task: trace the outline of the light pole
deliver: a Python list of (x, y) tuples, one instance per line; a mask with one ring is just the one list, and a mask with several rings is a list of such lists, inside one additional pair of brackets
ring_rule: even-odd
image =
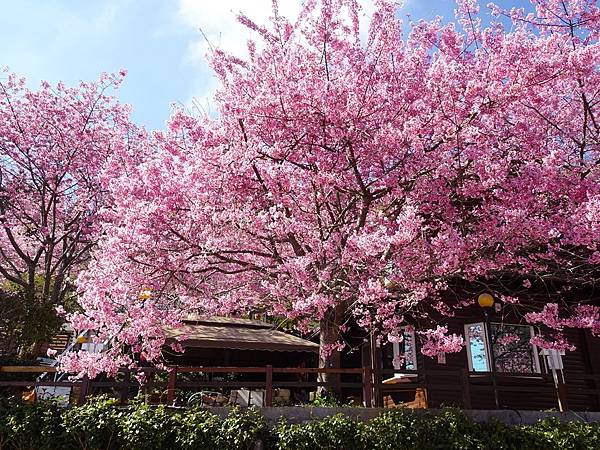
[(494, 305), (494, 299), (492, 295), (488, 293), (483, 293), (478, 296), (477, 302), (483, 310), (486, 330), (487, 340), (489, 346), (488, 350), (494, 396), (495, 405), (496, 409), (499, 409), (499, 400), (497, 388), (495, 355), (494, 355), (493, 338), (489, 311)]

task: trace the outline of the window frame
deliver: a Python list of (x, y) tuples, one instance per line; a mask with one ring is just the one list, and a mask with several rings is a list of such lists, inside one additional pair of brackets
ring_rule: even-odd
[[(481, 373), (490, 372), (491, 368), (490, 354), (489, 349), (490, 349), (488, 337), (487, 328), (485, 322), (475, 322), (464, 324), (464, 330), (466, 341), (467, 359), (469, 372)], [(473, 364), (473, 358), (471, 350), (470, 333), (468, 328), (478, 325), (481, 327), (482, 332), (481, 337), (483, 344), (485, 360), (485, 364), (487, 371), (475, 371)]]
[[(416, 333), (414, 328), (408, 330), (409, 326), (403, 326), (398, 329), (401, 334), (402, 334), (403, 338), (402, 344), (406, 338), (406, 334), (410, 335), (410, 340), (411, 346), (413, 350), (413, 359), (412, 363), (415, 368), (409, 369), (404, 368), (402, 369), (396, 369), (394, 366), (394, 378), (411, 377), (417, 377), (419, 374), (411, 372), (418, 372), (418, 355), (416, 345)], [(395, 358), (400, 355), (400, 342), (392, 342), (392, 357)], [(412, 373), (407, 373), (408, 370)]]
[[(474, 322), (464, 324), (464, 329), (466, 341), (467, 359), (469, 372), (478, 373), (488, 373), (492, 371), (491, 356), (494, 350), (491, 344), (491, 338), (488, 334), (488, 328), (486, 322)], [(473, 357), (471, 349), (469, 328), (478, 324), (483, 329), (482, 338), (487, 371), (475, 371), (473, 365)], [(542, 366), (540, 359), (541, 354), (536, 344), (529, 343), (531, 348), (534, 366), (534, 371), (530, 373), (528, 372), (518, 373), (524, 376), (532, 376), (544, 374), (542, 367), (547, 370), (546, 362), (544, 357), (544, 363)], [(529, 328), (530, 334), (530, 338), (536, 336), (537, 332), (536, 328), (530, 325), (498, 322), (490, 322), (490, 329), (492, 325), (502, 325), (516, 327), (524, 327)], [(497, 370), (496, 373), (504, 373)], [(516, 374), (512, 372), (505, 373)]]

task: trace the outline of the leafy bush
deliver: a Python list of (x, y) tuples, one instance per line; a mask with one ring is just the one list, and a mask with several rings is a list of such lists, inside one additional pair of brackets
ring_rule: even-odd
[(65, 410), (63, 414), (63, 424), (67, 438), (67, 442), (75, 448), (90, 450), (104, 450), (117, 449), (121, 447), (121, 443), (119, 437), (119, 432), (123, 415), (119, 410), (115, 408), (117, 401), (114, 399), (106, 397), (96, 397), (89, 400), (85, 405)]
[(411, 412), (399, 409), (387, 411), (378, 416), (367, 423), (367, 433), (374, 437), (372, 444), (372, 449), (415, 449), (422, 439), (419, 435), (419, 417)]
[(460, 450), (485, 448), (485, 444), (482, 440), (482, 425), (469, 419), (457, 409), (445, 409), (442, 414), (434, 416), (420, 417), (416, 424), (418, 424), (417, 447), (423, 448), (440, 449), (453, 449)]
[(600, 423), (596, 423), (591, 425), (581, 422), (577, 422), (561, 423), (557, 418), (548, 418), (530, 427), (522, 427), (520, 428), (528, 434), (535, 449), (578, 450), (596, 449), (600, 448)]
[(290, 425), (280, 422), (270, 434), (270, 440), (264, 440), (279, 449), (342, 449), (346, 450), (379, 449), (407, 449), (504, 450), (555, 450), (568, 449), (579, 450), (600, 448), (600, 423), (588, 424), (581, 422), (560, 423), (557, 419), (550, 418), (531, 426), (509, 426), (496, 421), (481, 423), (475, 422), (456, 409), (445, 409), (440, 415), (416, 414), (412, 411), (398, 410), (388, 411), (365, 423), (355, 421), (340, 414), (322, 420)]
[(222, 422), (216, 448), (226, 450), (234, 450), (253, 449), (257, 441), (268, 441), (268, 431), (266, 421), (257, 408), (251, 408), (243, 411), (238, 407), (232, 409), (227, 417)]
[(327, 392), (323, 392), (316, 395), (314, 399), (309, 402), (309, 405), (317, 407), (340, 407), (344, 406), (340, 400), (333, 394)]
[(367, 450), (372, 448), (366, 425), (351, 419), (343, 414), (339, 414), (316, 421), (289, 425), (281, 421), (275, 429), (277, 448), (283, 450), (294, 450), (299, 449), (303, 450), (334, 449), (362, 449)]
[(138, 404), (130, 407), (122, 416), (120, 422), (120, 431), (119, 436), (125, 448), (132, 450), (150, 450), (171, 449), (175, 448), (176, 438), (176, 431), (179, 426), (180, 416), (167, 411), (164, 406), (153, 407), (145, 404)]
[(0, 449), (29, 450), (34, 449), (39, 450), (63, 448), (64, 430), (62, 424), (61, 411), (59, 406), (52, 402), (41, 402), (34, 404), (27, 404), (15, 399), (0, 398)]
[(209, 450), (217, 448), (217, 444), (221, 431), (221, 421), (219, 417), (209, 411), (196, 408), (194, 408), (180, 416), (176, 439), (176, 447), (185, 450)]
[(588, 424), (580, 422), (562, 423), (553, 417), (529, 426), (508, 426), (496, 421), (478, 423), (466, 417), (459, 409), (444, 409), (440, 415), (420, 414), (410, 410), (390, 410), (367, 422), (356, 421), (342, 414), (298, 424), (279, 423), (270, 431), (258, 409), (233, 408), (224, 420), (209, 411), (197, 408), (176, 412), (162, 406), (154, 407), (138, 402), (126, 408), (117, 408), (115, 400), (104, 397), (97, 398), (80, 407), (61, 409), (55, 403), (47, 402), (30, 405), (17, 400), (0, 397), (0, 450), (36, 450), (63, 449), (110, 450), (124, 449), (131, 450), (157, 449), (184, 450), (221, 449), (225, 450), (254, 449), (257, 442), (262, 442), (263, 448), (305, 450), (322, 449), (365, 450), (402, 449), (495, 450), (583, 450), (600, 448), (600, 424)]

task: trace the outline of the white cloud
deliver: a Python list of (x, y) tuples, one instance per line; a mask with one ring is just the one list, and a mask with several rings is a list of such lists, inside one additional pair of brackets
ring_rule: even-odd
[[(178, 15), (183, 24), (198, 30), (198, 40), (190, 43), (188, 57), (190, 61), (198, 61), (204, 58), (208, 50), (208, 41), (211, 45), (221, 48), (239, 56), (244, 56), (246, 47), (246, 41), (253, 35), (247, 28), (237, 22), (236, 17), (241, 11), (252, 20), (259, 24), (266, 24), (272, 14), (271, 1), (267, 0), (224, 0), (211, 1), (203, 0), (179, 0)], [(301, 3), (291, 0), (287, 0), (280, 5), (279, 10), (280, 15), (291, 17), (296, 17), (299, 12)], [(200, 34), (204, 33), (205, 37)]]
[[(197, 83), (198, 90), (194, 92), (187, 106), (202, 105), (205, 109), (210, 108), (210, 100), (216, 88), (216, 81), (212, 76), (206, 64), (206, 57), (209, 52), (210, 45), (220, 48), (237, 56), (244, 57), (246, 53), (246, 46), (247, 40), (253, 37), (252, 32), (237, 22), (236, 17), (241, 12), (259, 25), (268, 24), (269, 18), (272, 14), (272, 0), (179, 0), (177, 12), (177, 18), (183, 26), (192, 28), (197, 31), (197, 38), (188, 43), (188, 47), (184, 62), (197, 66), (203, 80)], [(302, 0), (280, 0), (278, 5), (279, 15), (287, 17), (293, 22), (297, 18), (302, 6)], [(361, 33), (366, 33), (369, 19), (374, 9), (373, 0), (358, 0), (363, 10), (360, 19)]]

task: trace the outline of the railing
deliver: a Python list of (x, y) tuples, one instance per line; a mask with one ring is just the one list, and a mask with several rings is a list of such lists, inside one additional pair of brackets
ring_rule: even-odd
[[(283, 368), (270, 366), (262, 367), (172, 367), (167, 370), (152, 368), (139, 369), (147, 374), (147, 381), (141, 385), (131, 377), (131, 371), (121, 371), (121, 380), (91, 380), (87, 379), (64, 381), (16, 380), (0, 380), (0, 388), (69, 387), (77, 391), (76, 403), (82, 404), (87, 396), (110, 389), (117, 392), (122, 402), (126, 402), (132, 390), (141, 390), (147, 392), (158, 389), (160, 402), (170, 404), (176, 403), (178, 390), (210, 389), (226, 391), (233, 389), (264, 389), (264, 406), (272, 406), (274, 390), (281, 388), (308, 391), (321, 387), (345, 390), (360, 394), (361, 403), (366, 406), (383, 406), (383, 397), (397, 393), (411, 394), (422, 388), (430, 393), (447, 391), (452, 392), (460, 398), (459, 405), (466, 409), (472, 409), (474, 397), (491, 399), (513, 394), (535, 393), (555, 402), (557, 409), (564, 411), (569, 410), (569, 400), (574, 395), (594, 396), (600, 407), (600, 375), (580, 375), (567, 377), (571, 384), (562, 383), (560, 377), (556, 383), (550, 374), (493, 374), (486, 372), (470, 372), (465, 369), (459, 370), (446, 369), (411, 371), (403, 371), (397, 381), (393, 376), (399, 372), (393, 369), (373, 371), (369, 368), (332, 369), (314, 368)], [(56, 371), (53, 367), (35, 366), (0, 366), (0, 374), (22, 375)], [(181, 380), (186, 374), (200, 374), (204, 379)], [(220, 375), (227, 375), (242, 379), (215, 379)], [(163, 380), (156, 380), (160, 374)], [(500, 408), (507, 406), (501, 402)]]
[[(108, 389), (119, 391), (121, 400), (126, 403), (131, 390), (141, 390), (148, 392), (158, 389), (161, 394), (160, 399), (169, 405), (175, 402), (177, 389), (211, 388), (220, 389), (246, 388), (253, 389), (264, 389), (264, 406), (272, 406), (274, 389), (280, 388), (303, 389), (323, 387), (330, 388), (350, 388), (362, 390), (362, 397), (367, 405), (371, 405), (373, 388), (370, 368), (329, 369), (309, 368), (283, 368), (267, 366), (265, 367), (171, 367), (167, 370), (152, 368), (142, 368), (138, 370), (145, 373), (147, 381), (141, 385), (131, 379), (131, 371), (127, 370), (120, 371), (125, 376), (125, 381), (109, 380), (105, 381), (91, 380), (85, 377), (79, 380), (63, 381), (28, 380), (0, 380), (0, 388), (66, 387), (78, 389), (77, 404), (83, 404), (86, 397), (95, 391)], [(194, 373), (212, 376), (216, 374), (259, 375), (262, 380), (240, 379), (231, 381), (210, 379), (187, 381), (178, 380), (177, 375)], [(0, 374), (28, 374), (53, 372), (57, 369), (41, 366), (0, 366)], [(295, 375), (306, 380), (293, 381), (277, 379), (279, 375)], [(155, 381), (157, 374), (167, 375), (166, 381)], [(320, 378), (325, 374), (333, 376), (334, 380), (324, 380)], [(343, 376), (352, 376), (357, 380), (353, 381), (343, 380)]]

